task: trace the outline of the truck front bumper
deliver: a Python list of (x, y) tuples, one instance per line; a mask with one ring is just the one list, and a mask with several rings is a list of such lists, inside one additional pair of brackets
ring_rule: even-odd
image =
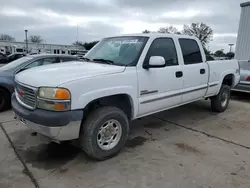
[(36, 132), (41, 134), (55, 141), (60, 141), (71, 140), (79, 138), (79, 134), (81, 123), (83, 116), (83, 110), (76, 110), (64, 112), (58, 112), (48, 111), (40, 109), (30, 110), (20, 105), (16, 99), (15, 95), (12, 95), (11, 105), (16, 119), (20, 120), (25, 126), (31, 129)]

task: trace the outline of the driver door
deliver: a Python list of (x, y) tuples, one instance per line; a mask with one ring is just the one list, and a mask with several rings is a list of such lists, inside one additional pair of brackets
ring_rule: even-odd
[(152, 113), (166, 109), (180, 104), (182, 97), (181, 93), (183, 84), (182, 70), (182, 66), (180, 66), (177, 54), (174, 40), (171, 38), (156, 38), (152, 43), (146, 56), (144, 63), (148, 65), (150, 57), (155, 56), (159, 56), (164, 57), (165, 61), (165, 67), (160, 68), (138, 69), (139, 91), (139, 116), (147, 115)]

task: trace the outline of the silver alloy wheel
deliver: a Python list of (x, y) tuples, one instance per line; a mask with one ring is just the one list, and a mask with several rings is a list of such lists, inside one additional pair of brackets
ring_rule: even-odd
[(120, 123), (116, 120), (115, 119), (111, 119), (111, 120), (106, 121), (100, 128), (97, 135), (97, 142), (99, 147), (104, 150), (109, 150), (113, 148), (117, 145), (120, 140), (122, 133), (122, 127)]
[(221, 98), (221, 103), (222, 107), (225, 107), (227, 103), (229, 95), (228, 94), (226, 91), (223, 91)]

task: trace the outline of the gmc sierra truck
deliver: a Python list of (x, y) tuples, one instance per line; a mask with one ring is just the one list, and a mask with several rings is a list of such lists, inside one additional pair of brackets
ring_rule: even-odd
[(201, 42), (196, 38), (191, 36), (164, 34), (153, 34), (125, 35), (103, 39), (85, 55), (83, 62), (73, 62), (46, 66), (23, 71), (15, 76), (16, 85), (15, 92), (12, 97), (12, 106), (15, 116), (29, 128), (57, 142), (78, 139), (80, 146), (85, 153), (96, 160), (104, 160), (118, 154), (126, 143), (130, 128), (130, 121), (152, 114), (203, 99), (211, 99), (211, 109), (216, 112), (224, 112), (228, 106), (230, 98), (230, 89), (239, 83), (240, 75), (238, 60), (207, 61)]

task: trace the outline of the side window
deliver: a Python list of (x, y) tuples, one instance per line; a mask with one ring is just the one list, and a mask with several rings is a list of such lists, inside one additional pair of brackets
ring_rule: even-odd
[(60, 62), (59, 58), (54, 58), (56, 57), (52, 58), (47, 58), (43, 59), (43, 61), (42, 65), (46, 65), (55, 63), (59, 63)]
[(167, 66), (173, 66), (178, 65), (178, 60), (175, 45), (172, 39), (170, 38), (158, 38), (154, 40), (150, 47), (144, 62), (146, 64), (150, 63), (149, 62), (149, 60), (151, 56), (160, 56), (164, 57), (165, 61)]
[(184, 62), (185, 65), (191, 64), (202, 63), (202, 58), (201, 54), (200, 49), (196, 41), (192, 39), (179, 39), (180, 46), (182, 51)]
[(43, 58), (45, 59), (40, 59), (33, 62), (27, 66), (25, 68), (27, 69), (39, 66), (51, 64), (60, 62), (59, 61), (59, 58)]
[(78, 60), (76, 58), (66, 57), (62, 57), (61, 60), (61, 62), (65, 62)]
[(42, 59), (38, 60), (37, 60), (33, 62), (24, 68), (27, 69), (35, 67), (42, 65), (43, 61)]

